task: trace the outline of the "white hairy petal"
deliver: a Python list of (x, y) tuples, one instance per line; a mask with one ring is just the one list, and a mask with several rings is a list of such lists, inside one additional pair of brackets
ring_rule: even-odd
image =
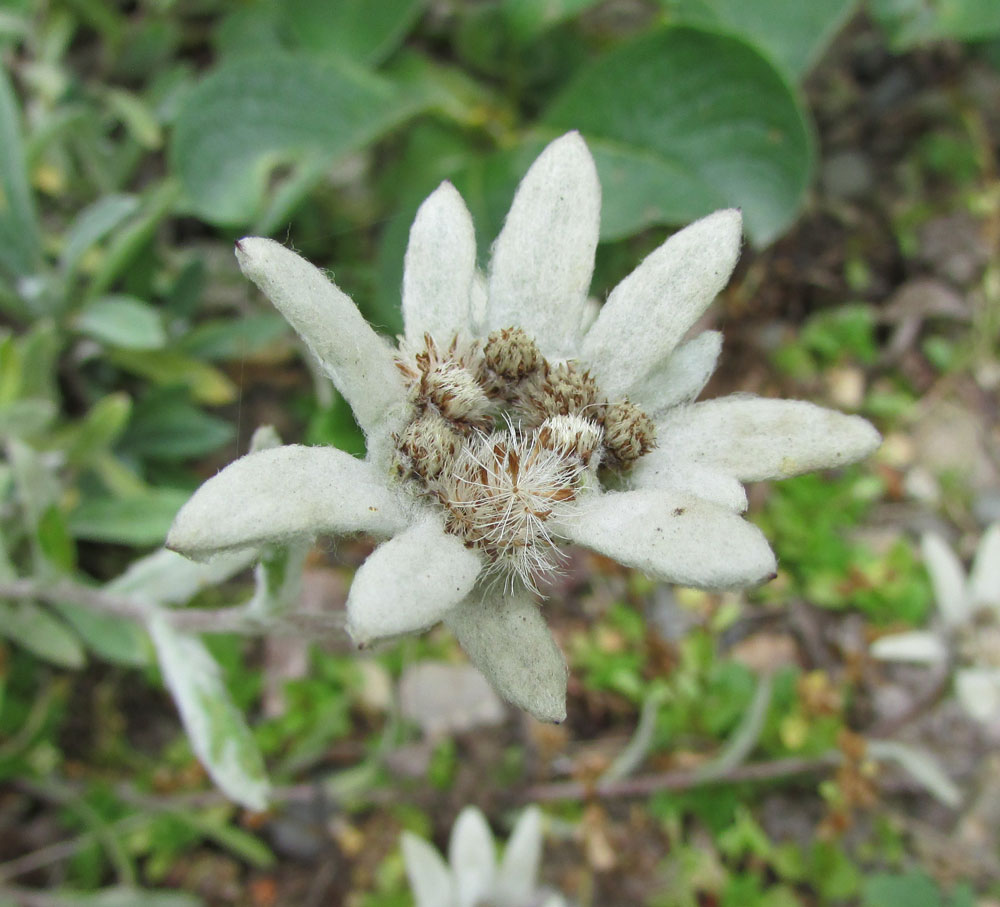
[(536, 603), (528, 593), (522, 591), (510, 595), (492, 594), (483, 601), (469, 599), (447, 615), (444, 622), (454, 633), (471, 660), (506, 700), (530, 713), (540, 721), (559, 722), (564, 720), (568, 668), (564, 658), (551, 635)]
[(246, 455), (232, 463), (200, 487), (178, 513), (167, 537), (167, 547), (194, 558), (203, 558), (222, 551), (252, 548), (325, 534), (365, 532), (384, 537), (399, 531), (407, 523), (401, 504), (369, 464), (333, 447), (284, 446)]
[(667, 449), (677, 458), (717, 469), (744, 481), (784, 478), (819, 469), (842, 466), (859, 460), (873, 452), (881, 442), (880, 435), (869, 422), (857, 416), (847, 415), (803, 401), (765, 399), (736, 395), (672, 410), (657, 426), (658, 444)]
[(470, 299), (476, 268), (476, 241), (472, 219), (460, 195), (451, 183), (444, 182), (422, 203), (411, 228), (406, 252), (402, 291), (402, 307), (406, 339), (412, 343), (421, 342), (425, 331), (443, 345), (458, 333), (469, 331)]
[(944, 661), (948, 655), (948, 650), (943, 640), (939, 636), (927, 631), (907, 631), (881, 637), (873, 642), (869, 651), (874, 658), (886, 661), (898, 661), (922, 664), (936, 664)]
[(629, 399), (641, 407), (654, 421), (668, 410), (679, 405), (693, 402), (704, 388), (715, 369), (722, 345), (722, 334), (715, 331), (706, 331), (677, 347), (660, 368), (655, 369), (638, 379), (628, 392)]
[(438, 514), (429, 514), (421, 520), (375, 550), (356, 573), (347, 599), (348, 631), (357, 644), (365, 645), (382, 638), (421, 631), (440, 621), (444, 615), (467, 595), (474, 585), (482, 566), (481, 556), (456, 537), (445, 532)]
[(938, 610), (945, 624), (950, 627), (958, 627), (969, 621), (972, 614), (972, 606), (966, 582), (964, 567), (954, 552), (941, 536), (935, 533), (928, 532), (923, 535), (921, 541), (922, 554), (930, 577)]
[(532, 165), (519, 186), (503, 228), (495, 244), (490, 267), (486, 321), (487, 331), (517, 325), (533, 337), (545, 356), (575, 356), (580, 325), (591, 278), (599, 231), (600, 187), (593, 159), (581, 136), (573, 131), (550, 143)]
[(580, 357), (586, 361), (606, 394), (613, 398), (628, 394), (646, 375), (658, 369), (728, 281), (739, 255), (742, 219), (738, 209), (717, 211), (675, 234), (649, 256), (612, 291), (598, 318), (583, 340)]
[(496, 861), (492, 834), (482, 812), (476, 807), (468, 806), (461, 811), (453, 826), (449, 843), (449, 861), (454, 875), (458, 907), (477, 907), (491, 892), (496, 872)]
[(570, 540), (643, 572), (653, 578), (681, 585), (708, 588), (731, 588), (760, 582), (775, 575), (775, 558), (760, 530), (728, 509), (674, 491), (639, 490), (624, 492), (612, 492), (588, 498), (575, 513), (560, 520), (559, 532)]
[(969, 595), (974, 608), (991, 608), (1000, 615), (1000, 523), (994, 523), (987, 530), (980, 541), (969, 579)]
[(336, 386), (351, 406), (358, 423), (367, 435), (380, 427), (384, 433), (395, 429), (405, 409), (406, 395), (401, 376), (394, 364), (394, 354), (389, 345), (372, 330), (351, 300), (318, 269), (284, 246), (267, 238), (247, 237), (236, 244), (236, 256), (242, 272), (259, 287), (299, 334), (327, 371)]
[(402, 850), (407, 877), (415, 900), (415, 907), (450, 907), (454, 902), (455, 893), (451, 873), (447, 865), (434, 847), (424, 840), (409, 832), (404, 832), (402, 836)]
[(1000, 669), (992, 668), (967, 668), (956, 671), (955, 680), (956, 693), (960, 703), (970, 717), (982, 723), (991, 723), (1000, 721)]
[(534, 892), (539, 870), (542, 847), (542, 815), (537, 806), (529, 806), (522, 813), (512, 833), (503, 856), (495, 888), (495, 899), (502, 904), (528, 904)]
[(634, 486), (639, 489), (661, 489), (690, 494), (705, 501), (721, 506), (738, 513), (746, 511), (748, 504), (746, 492), (742, 484), (731, 476), (706, 466), (677, 459), (669, 448), (660, 447), (643, 456), (634, 466), (630, 477)]

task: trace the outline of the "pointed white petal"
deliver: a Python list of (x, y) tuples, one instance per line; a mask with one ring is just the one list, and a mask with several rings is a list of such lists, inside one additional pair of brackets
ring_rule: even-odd
[(468, 594), (474, 585), (482, 566), (481, 557), (455, 536), (445, 532), (437, 514), (429, 514), (419, 522), (380, 546), (370, 555), (355, 575), (347, 600), (348, 631), (356, 643), (364, 645), (381, 638), (422, 631), (436, 623)]
[(464, 808), (455, 821), (449, 843), (449, 862), (452, 868), (457, 890), (457, 902), (460, 907), (477, 907), (492, 889), (496, 872), (496, 862), (493, 837), (485, 818), (478, 808), (470, 806)]
[(722, 334), (715, 331), (706, 331), (677, 347), (662, 366), (639, 378), (628, 392), (629, 399), (638, 405), (654, 420), (676, 406), (693, 402), (704, 388), (715, 369), (722, 345)]
[(470, 291), (470, 332), (473, 337), (485, 336), (488, 332), (485, 326), (486, 320), (487, 294), (487, 285), (485, 275), (477, 269), (474, 276)]
[(451, 183), (444, 182), (422, 204), (411, 227), (405, 259), (402, 293), (402, 309), (407, 340), (419, 343), (426, 331), (442, 344), (447, 344), (458, 332), (468, 332), (470, 297), (476, 266), (476, 241), (472, 219), (460, 195)]
[(951, 548), (939, 534), (928, 532), (923, 535), (921, 541), (922, 554), (930, 577), (938, 610), (945, 624), (950, 627), (961, 626), (970, 620), (972, 615), (972, 606), (963, 565)]
[(180, 510), (168, 534), (167, 547), (197, 559), (221, 552), (283, 543), (320, 534), (366, 532), (380, 536), (392, 535), (406, 525), (403, 508), (397, 495), (389, 489), (369, 464), (333, 447), (285, 446), (249, 454), (240, 458), (202, 485)]
[(1000, 669), (992, 668), (968, 668), (957, 671), (955, 677), (956, 693), (960, 703), (970, 717), (979, 722), (984, 723), (1000, 722)]
[(409, 832), (404, 832), (402, 836), (402, 850), (406, 872), (415, 902), (415, 907), (450, 907), (454, 902), (454, 887), (449, 868), (435, 848), (427, 842)]
[(535, 806), (529, 806), (522, 813), (512, 833), (504, 853), (496, 883), (495, 892), (496, 900), (503, 904), (528, 904), (535, 891), (541, 858), (542, 844), (542, 812)]
[(969, 595), (974, 608), (988, 607), (1000, 614), (1000, 523), (994, 523), (986, 531), (980, 541), (969, 579)]
[(649, 256), (612, 291), (597, 320), (583, 340), (580, 357), (588, 363), (604, 392), (612, 398), (629, 394), (642, 378), (658, 369), (728, 281), (739, 255), (742, 219), (738, 209), (717, 211), (675, 234)]
[(361, 428), (368, 434), (380, 428), (385, 432), (393, 429), (405, 407), (406, 395), (401, 376), (394, 365), (393, 352), (389, 345), (373, 331), (351, 300), (318, 269), (279, 243), (266, 238), (248, 237), (236, 242), (236, 256), (242, 272), (259, 287), (299, 334), (322, 364), (338, 389), (348, 401)]
[(748, 505), (746, 492), (742, 484), (731, 476), (717, 470), (698, 464), (676, 459), (668, 448), (657, 448), (641, 458), (633, 468), (630, 478), (634, 486), (639, 489), (663, 489), (687, 494), (739, 513), (745, 512)]
[(605, 494), (588, 498), (575, 514), (563, 520), (558, 532), (573, 541), (639, 570), (654, 578), (681, 585), (708, 588), (730, 588), (758, 583), (776, 574), (776, 561), (765, 538), (758, 528), (727, 509), (673, 491), (640, 490)]
[(819, 469), (846, 465), (867, 456), (877, 448), (881, 440), (880, 435), (866, 420), (823, 408), (804, 401), (765, 399), (735, 395), (673, 410), (657, 425), (657, 443), (678, 459), (701, 464), (724, 472), (744, 481), (784, 478)]
[(935, 664), (945, 661), (948, 656), (947, 646), (941, 637), (928, 631), (907, 631), (883, 636), (873, 642), (869, 650), (873, 657), (881, 660), (909, 662), (925, 664)]
[(504, 698), (541, 721), (560, 722), (564, 720), (568, 669), (562, 654), (552, 637), (536, 603), (526, 592), (513, 595), (493, 594), (484, 601), (468, 600), (447, 615), (444, 622), (454, 633), (471, 660)]
[(495, 244), (490, 265), (486, 326), (488, 330), (519, 325), (533, 337), (546, 357), (576, 355), (579, 327), (591, 278), (599, 231), (600, 187), (593, 159), (581, 136), (573, 131), (550, 143), (532, 165), (519, 186), (503, 228)]

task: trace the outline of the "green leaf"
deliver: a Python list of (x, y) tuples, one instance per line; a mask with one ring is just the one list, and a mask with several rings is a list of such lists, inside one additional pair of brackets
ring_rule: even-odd
[(134, 622), (119, 617), (96, 613), (83, 606), (68, 602), (60, 602), (55, 606), (63, 618), (75, 630), (90, 649), (106, 661), (127, 666), (146, 666), (149, 662), (150, 649), (145, 632)]
[(82, 211), (75, 219), (66, 234), (65, 241), (60, 259), (61, 269), (68, 274), (74, 272), (85, 253), (127, 219), (138, 211), (141, 202), (135, 195), (111, 194), (100, 198)]
[(417, 99), (379, 77), (341, 62), (324, 64), (311, 59), (289, 56), (272, 55), (259, 58), (240, 58), (223, 64), (205, 79), (185, 98), (170, 145), (173, 164), (185, 187), (193, 212), (214, 224), (239, 224), (251, 221), (260, 208), (268, 175), (277, 162), (294, 162), (320, 152), (332, 161), (366, 146), (416, 110)]
[(162, 348), (166, 343), (167, 337), (160, 313), (150, 304), (133, 296), (121, 295), (105, 295), (87, 302), (74, 319), (74, 326), (78, 331), (106, 344), (127, 349), (145, 350)]
[(269, 312), (242, 316), (237, 319), (218, 320), (203, 322), (187, 333), (176, 345), (178, 350), (196, 358), (214, 361), (239, 359), (256, 354), (290, 332), (287, 322), (278, 314)]
[(740, 0), (660, 0), (662, 4), (680, 21), (690, 24), (712, 25), (745, 38), (765, 51), (794, 80), (800, 80), (816, 61), (857, 6), (857, 0), (755, 0), (751, 3)]
[(895, 50), (901, 51), (918, 44), (944, 40), (978, 41), (1000, 35), (1000, 5), (994, 0), (871, 0), (870, 7), (873, 16), (886, 31)]
[(121, 448), (140, 457), (180, 460), (204, 455), (231, 441), (235, 434), (234, 428), (229, 422), (209, 414), (191, 405), (184, 390), (172, 389), (151, 394), (136, 407), (131, 422), (121, 440)]
[(65, 624), (47, 610), (32, 601), (0, 601), (0, 634), (24, 647), (40, 658), (61, 667), (72, 668), (82, 668), (86, 660), (83, 648), (76, 634)]
[(76, 538), (87, 540), (139, 546), (156, 545), (162, 543), (177, 512), (189, 496), (186, 492), (168, 488), (154, 488), (141, 495), (119, 498), (101, 498), (86, 500), (71, 513), (69, 519), (70, 532)]
[(47, 562), (63, 572), (72, 570), (76, 563), (76, 549), (67, 527), (66, 520), (58, 505), (52, 504), (41, 514), (36, 530), (39, 550)]
[(888, 907), (888, 905), (906, 905), (906, 907), (942, 907), (942, 897), (935, 883), (927, 876), (921, 873), (913, 872), (901, 875), (881, 874), (875, 875), (865, 880), (862, 891), (862, 907)]
[(402, 41), (424, 6), (423, 0), (337, 0), (336, 4), (325, 0), (286, 0), (281, 6), (285, 27), (296, 45), (307, 51), (320, 54), (325, 58), (332, 56), (346, 57), (362, 63), (378, 63), (387, 57)]
[(165, 349), (141, 352), (117, 347), (109, 353), (110, 360), (119, 367), (148, 379), (160, 387), (186, 386), (198, 402), (210, 405), (221, 405), (234, 401), (237, 393), (236, 387), (226, 375), (212, 366), (173, 350)]
[(255, 810), (266, 809), (269, 786), (262, 757), (249, 728), (224, 686), (218, 664), (199, 638), (176, 631), (164, 616), (155, 616), (148, 625), (157, 652), (165, 683), (175, 699), (194, 752), (217, 785), (234, 801)]
[[(624, 43), (580, 72), (546, 112), (542, 122), (559, 130), (580, 128), (591, 145), (604, 186), (602, 238), (621, 238), (654, 223), (680, 223), (726, 204), (743, 208), (746, 231), (756, 244), (767, 244), (789, 226), (799, 211), (811, 174), (813, 159), (811, 134), (804, 111), (783, 77), (761, 53), (741, 39), (699, 28), (682, 26), (657, 29)], [(680, 182), (664, 199), (656, 196)]]
[(28, 398), (14, 401), (0, 407), (0, 436), (23, 438), (32, 436), (43, 430), (54, 420), (58, 413), (56, 405), (49, 399)]
[(125, 393), (112, 393), (96, 402), (82, 420), (56, 435), (56, 443), (59, 448), (64, 450), (68, 461), (77, 465), (89, 464), (99, 454), (108, 450), (125, 429), (132, 407), (131, 399)]
[(17, 101), (5, 70), (0, 70), (0, 267), (16, 275), (32, 274), (40, 264), (40, 232), (28, 175)]
[(597, 0), (536, 0), (503, 0), (501, 9), (511, 32), (518, 41), (525, 42), (535, 39), (548, 29), (562, 21), (574, 17), (597, 2)]

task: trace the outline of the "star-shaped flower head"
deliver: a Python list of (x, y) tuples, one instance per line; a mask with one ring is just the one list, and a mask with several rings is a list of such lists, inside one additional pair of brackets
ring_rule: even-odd
[(368, 442), (363, 462), (333, 448), (291, 446), (243, 457), (207, 482), (179, 512), (168, 545), (191, 556), (284, 543), (305, 536), (365, 532), (384, 540), (357, 572), (347, 600), (348, 630), (361, 645), (446, 622), (472, 660), (505, 698), (545, 721), (565, 716), (566, 664), (535, 603), (536, 580), (558, 568), (561, 542), (582, 544), (662, 581), (712, 589), (757, 584), (775, 573), (775, 559), (761, 532), (740, 516), (748, 504), (741, 482), (787, 476), (858, 460), (879, 445), (879, 435), (866, 421), (804, 403), (733, 397), (692, 405), (714, 369), (722, 337), (710, 331), (685, 342), (685, 336), (730, 277), (742, 243), (739, 211), (718, 211), (672, 236), (613, 290), (595, 319), (588, 319), (588, 295), (599, 228), (600, 189), (593, 160), (581, 136), (572, 132), (549, 144), (521, 181), (484, 279), (477, 270), (472, 219), (454, 186), (444, 182), (421, 206), (410, 233), (402, 290), (405, 335), (395, 350), (369, 327), (353, 304), (323, 273), (271, 239), (247, 238), (237, 243), (238, 264), (295, 327), (351, 406)]
[(891, 634), (880, 638), (871, 645), (871, 654), (878, 659), (934, 665), (953, 659), (959, 664), (954, 676), (955, 689), (959, 702), (970, 717), (984, 724), (1000, 724), (1000, 523), (995, 523), (982, 535), (968, 576), (957, 555), (937, 533), (926, 533), (922, 539), (923, 555), (931, 580), (937, 607), (938, 625), (934, 630), (917, 630)]
[(541, 812), (533, 805), (522, 813), (512, 833), (499, 867), (496, 860), (494, 839), (484, 816), (477, 807), (465, 807), (456, 819), (449, 841), (449, 863), (445, 863), (435, 848), (422, 839), (408, 832), (403, 833), (402, 848), (407, 874), (417, 907), (551, 907), (565, 907), (566, 901), (558, 894), (539, 891), (537, 885), (542, 846)]

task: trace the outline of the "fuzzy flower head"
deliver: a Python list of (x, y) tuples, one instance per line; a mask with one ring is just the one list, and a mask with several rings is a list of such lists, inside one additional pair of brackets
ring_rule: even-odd
[(684, 338), (730, 277), (741, 245), (741, 216), (737, 210), (718, 211), (672, 236), (613, 290), (595, 318), (589, 316), (588, 295), (599, 230), (600, 189), (593, 160), (581, 136), (571, 132), (548, 145), (520, 183), (485, 276), (478, 271), (471, 215), (452, 184), (445, 182), (421, 205), (410, 233), (401, 290), (405, 333), (394, 349), (369, 327), (353, 304), (323, 273), (271, 239), (247, 238), (237, 243), (237, 262), (297, 330), (351, 406), (368, 442), (363, 462), (333, 448), (290, 446), (241, 458), (206, 483), (180, 511), (168, 539), (169, 546), (193, 556), (287, 542), (320, 534), (367, 533), (384, 540), (357, 572), (347, 602), (349, 632), (360, 645), (446, 622), (474, 662), (504, 697), (546, 721), (564, 718), (567, 668), (535, 602), (539, 581), (558, 570), (564, 543), (584, 545), (662, 581), (722, 589), (756, 584), (775, 574), (775, 558), (761, 532), (741, 517), (748, 504), (742, 482), (783, 477), (855, 461), (875, 449), (880, 437), (867, 422), (806, 403), (739, 396), (693, 404), (715, 367), (722, 340), (717, 332)]
[(484, 816), (477, 807), (465, 807), (455, 821), (449, 841), (448, 864), (444, 861), (435, 848), (422, 839), (408, 832), (403, 834), (402, 849), (407, 874), (417, 907), (566, 907), (566, 901), (559, 895), (538, 890), (537, 881), (543, 844), (541, 814), (537, 807), (529, 807), (521, 815), (512, 833), (501, 862), (497, 865), (494, 839)]
[(922, 540), (923, 557), (932, 582), (937, 608), (938, 625), (935, 629), (904, 632), (881, 637), (872, 644), (871, 654), (878, 659), (933, 665), (952, 661), (958, 665), (954, 675), (955, 689), (959, 702), (970, 717), (984, 724), (1000, 724), (1000, 523), (994, 523), (982, 536), (968, 576), (957, 555), (938, 534), (926, 533)]

